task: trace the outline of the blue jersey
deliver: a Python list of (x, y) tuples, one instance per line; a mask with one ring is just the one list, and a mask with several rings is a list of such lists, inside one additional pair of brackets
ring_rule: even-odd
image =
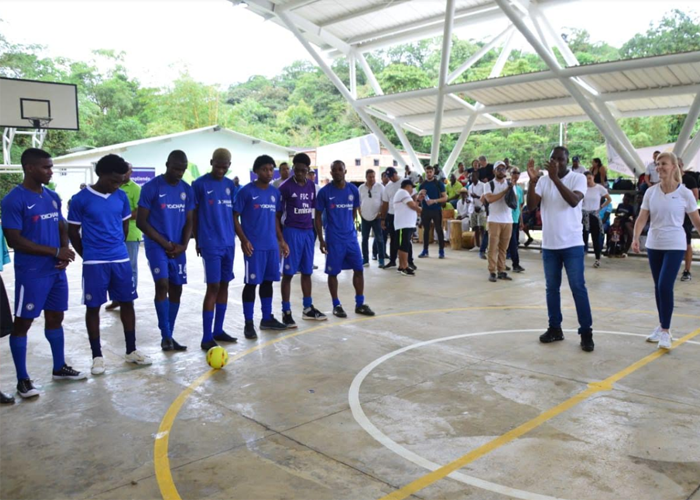
[(89, 186), (73, 196), (70, 202), (68, 220), (70, 224), (80, 225), (82, 229), (83, 259), (84, 263), (101, 263), (128, 260), (128, 255), (123, 227), (123, 221), (131, 218), (131, 210), (127, 195), (121, 189), (109, 194), (99, 193)]
[(235, 200), (234, 212), (240, 214), (240, 223), (247, 238), (253, 245), (254, 250), (269, 250), (278, 249), (278, 245), (276, 233), (276, 212), (281, 211), (280, 195), (279, 190), (270, 184), (267, 189), (262, 189), (256, 186), (254, 181), (242, 187)]
[(336, 241), (349, 238), (357, 238), (354, 216), (354, 209), (360, 207), (360, 197), (358, 188), (353, 184), (346, 182), (345, 188), (341, 189), (330, 183), (321, 189), (318, 194), (316, 208), (318, 210), (326, 212), (325, 225), (326, 239)]
[[(13, 229), (20, 230), (23, 237), (37, 244), (58, 248), (60, 244), (59, 222), (64, 220), (61, 211), (61, 200), (56, 193), (44, 187), (41, 194), (30, 191), (21, 185), (17, 185), (2, 200), (2, 228), (7, 229)], [(58, 261), (52, 256), (46, 256), (34, 255), (15, 251), (15, 270), (17, 275), (22, 274), (29, 276), (45, 276), (60, 272), (54, 268)]]
[(233, 221), (234, 185), (233, 181), (225, 177), (219, 181), (215, 180), (209, 172), (195, 180), (192, 185), (195, 203), (197, 207), (197, 236), (198, 246), (203, 249), (216, 248), (227, 246), (234, 246), (235, 233)]
[[(159, 175), (142, 186), (140, 197), (138, 205), (150, 211), (148, 221), (153, 228), (167, 240), (175, 243), (182, 244), (182, 232), (186, 223), (187, 213), (194, 209), (194, 197), (192, 189), (186, 182), (180, 181), (174, 186), (170, 185), (165, 179), (164, 175)], [(146, 247), (151, 248), (155, 246), (160, 249), (160, 245), (149, 238), (144, 233), (144, 243)]]

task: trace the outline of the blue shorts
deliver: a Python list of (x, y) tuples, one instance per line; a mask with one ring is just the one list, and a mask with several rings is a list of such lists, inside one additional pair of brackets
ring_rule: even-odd
[(308, 275), (312, 274), (313, 270), (314, 250), (314, 243), (315, 237), (312, 229), (302, 229), (285, 227), (283, 231), (284, 240), (289, 245), (289, 256), (284, 259), (282, 274), (293, 276), (299, 271), (303, 274)]
[(83, 265), (83, 303), (89, 308), (99, 307), (107, 301), (107, 291), (112, 301), (121, 302), (132, 302), (138, 297), (134, 281), (130, 261), (121, 262), (114, 262)]
[(38, 318), (43, 310), (64, 312), (68, 309), (68, 285), (65, 270), (48, 276), (36, 277), (27, 277), (23, 275), (16, 275), (15, 282), (15, 316), (28, 319)]
[(264, 281), (280, 281), (280, 256), (278, 248), (271, 250), (254, 250), (251, 257), (244, 255), (245, 271), (244, 283), (248, 284), (252, 284), (256, 285), (260, 284)]
[(326, 241), (327, 249), (326, 262), (326, 266), (325, 270), (326, 274), (334, 276), (339, 274), (343, 270), (363, 271), (363, 260), (359, 243), (355, 238), (347, 241)]
[(234, 246), (227, 246), (218, 248), (204, 249), (200, 249), (200, 253), (202, 258), (205, 274), (205, 283), (212, 283), (229, 282), (234, 279), (233, 267), (234, 255)]
[(165, 250), (159, 246), (157, 247), (147, 247), (145, 252), (154, 281), (162, 279), (166, 279), (171, 283), (175, 285), (182, 285), (187, 283), (186, 256), (185, 252), (179, 255), (174, 259), (169, 259), (165, 252)]

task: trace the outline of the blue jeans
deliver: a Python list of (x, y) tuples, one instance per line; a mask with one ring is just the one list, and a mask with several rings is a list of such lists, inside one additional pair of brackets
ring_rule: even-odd
[(685, 256), (685, 250), (655, 250), (647, 248), (647, 254), (655, 285), (655, 295), (660, 324), (663, 329), (669, 329), (671, 324), (671, 320), (674, 307), (674, 284)]
[(512, 261), (514, 267), (518, 267), (520, 264), (518, 246), (519, 248), (519, 239), (520, 223), (513, 223), (513, 226), (511, 234), (511, 238), (508, 251), (509, 257)]
[(381, 219), (377, 216), (374, 220), (370, 221), (361, 218), (362, 244), (361, 242), (363, 262), (365, 263), (369, 262), (369, 239), (371, 231), (374, 230), (374, 242), (373, 249), (377, 250), (380, 265), (384, 265), (385, 255), (385, 248), (383, 236), (383, 232), (381, 226)]
[(566, 268), (566, 273), (575, 303), (579, 325), (579, 334), (592, 331), (592, 316), (584, 275), (584, 246), (578, 246), (557, 250), (543, 249), (543, 262), (546, 284), (546, 297), (550, 328), (561, 328), (562, 320), (560, 288), (562, 279), (562, 267)]
[(488, 230), (486, 230), (482, 228), (481, 231), (482, 231), (481, 240), (480, 250), (480, 254), (485, 254), (488, 248), (489, 239), (489, 235)]
[(130, 262), (134, 284), (135, 288), (137, 288), (138, 282), (138, 255), (139, 251), (140, 241), (126, 241), (126, 244)]

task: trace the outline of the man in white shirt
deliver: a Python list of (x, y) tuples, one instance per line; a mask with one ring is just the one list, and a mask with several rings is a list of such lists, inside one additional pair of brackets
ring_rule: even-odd
[(415, 184), (417, 184), (420, 176), (416, 171), (412, 169), (407, 165), (406, 164), (405, 171), (405, 178), (409, 179)]
[(647, 165), (646, 170), (646, 179), (648, 187), (650, 187), (660, 182), (659, 175), (656, 169), (656, 161), (661, 151), (655, 151), (653, 154), (653, 161)]
[(360, 207), (361, 223), (363, 267), (369, 267), (369, 238), (372, 231), (374, 232), (374, 244), (378, 252), (379, 267), (383, 267), (385, 263), (385, 247), (379, 214), (382, 203), (382, 195), (384, 188), (381, 184), (376, 182), (376, 172), (372, 169), (368, 169), (365, 176), (366, 182), (359, 187), (360, 197), (361, 203)]
[(272, 182), (272, 185), (277, 188), (290, 177), (290, 168), (287, 162), (284, 162), (279, 165), (279, 169), (280, 177)]
[(592, 315), (584, 275), (584, 247), (581, 235), (583, 231), (581, 202), (587, 189), (585, 176), (570, 172), (568, 168), (569, 153), (566, 148), (559, 146), (553, 150), (549, 161), (546, 166), (549, 176), (539, 177), (532, 159), (528, 162), (527, 168), (530, 181), (527, 196), (527, 207), (531, 212), (541, 205), (543, 262), (546, 284), (546, 296), (549, 320), (549, 326), (546, 332), (540, 336), (540, 342), (545, 343), (563, 340), (561, 302), (560, 291), (562, 276), (562, 267), (565, 267), (570, 288), (572, 292), (578, 317), (581, 348), (586, 352), (592, 352), (594, 348), (592, 326)]
[(468, 188), (462, 188), (460, 191), (460, 199), (457, 203), (457, 220), (461, 220), (462, 224), (462, 232), (469, 231), (470, 227), (470, 222), (473, 211), (473, 203), (470, 197)]
[(399, 246), (398, 252), (399, 266), (398, 271), (405, 276), (414, 276), (415, 272), (409, 265), (408, 259), (411, 252), (412, 242), (411, 243), (413, 233), (416, 229), (417, 215), (421, 213), (421, 209), (419, 204), (421, 196), (418, 197), (418, 202), (413, 200), (413, 190), (415, 186), (410, 179), (405, 179), (401, 181), (400, 188), (394, 196), (393, 203), (395, 212), (394, 223), (396, 233)]
[(480, 248), (480, 258), (486, 259), (485, 253), (488, 236), (486, 230), (487, 218), (485, 208), (482, 201), (482, 197), (484, 193), (484, 188), (485, 184), (479, 180), (479, 174), (478, 169), (472, 172), (472, 178), (471, 183), (468, 189), (473, 202), (473, 212), (471, 216), (471, 227), (475, 234), (475, 245)]
[(485, 184), (484, 200), (489, 203), (489, 214), (487, 219), (489, 236), (488, 259), (489, 281), (494, 282), (499, 280), (512, 281), (506, 272), (506, 255), (510, 240), (513, 227), (512, 218), (512, 208), (506, 204), (506, 195), (514, 189), (507, 177), (507, 168), (505, 162), (499, 161), (494, 165), (494, 180)]
[(581, 165), (580, 162), (580, 157), (575, 155), (572, 159), (572, 165), (571, 170), (572, 172), (581, 174), (585, 175), (586, 171), (586, 168)]
[(389, 260), (383, 268), (388, 269), (396, 266), (396, 260), (398, 253), (398, 243), (394, 234), (394, 213), (393, 198), (400, 188), (401, 180), (397, 171), (394, 167), (388, 167), (385, 171), (389, 179), (388, 183), (384, 188), (382, 196), (382, 205), (380, 215), (382, 229), (386, 229), (390, 240)]

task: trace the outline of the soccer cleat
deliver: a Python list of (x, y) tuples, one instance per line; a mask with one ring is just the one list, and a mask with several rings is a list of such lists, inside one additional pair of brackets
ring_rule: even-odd
[(498, 277), (499, 280), (510, 281), (512, 281), (512, 278), (505, 272), (499, 272), (497, 277)]
[(130, 353), (125, 355), (125, 362), (132, 363), (140, 365), (152, 365), (152, 359), (148, 356), (137, 350), (135, 350)]
[(161, 340), (161, 346), (162, 350), (167, 352), (170, 351), (183, 351), (187, 350), (187, 346), (180, 345), (179, 343), (172, 338), (166, 338)]
[(367, 304), (363, 304), (363, 305), (355, 307), (355, 313), (358, 314), (368, 316), (373, 316), (376, 314), (370, 308)]
[(260, 330), (283, 330), (287, 329), (286, 324), (279, 321), (272, 314), (269, 320), (261, 320), (259, 326)]
[(105, 365), (104, 358), (100, 356), (101, 357), (97, 357), (93, 358), (93, 360), (91, 369), (91, 373), (94, 375), (99, 375), (104, 373), (105, 371)]
[(317, 310), (313, 305), (303, 311), (302, 315), (302, 319), (306, 320), (323, 321), (327, 320), (327, 316), (318, 310)]
[(0, 391), (0, 404), (14, 404), (15, 400), (13, 396), (9, 396), (4, 393)]
[(397, 266), (395, 262), (390, 262), (388, 263), (381, 268), (385, 269), (389, 269)]
[(556, 341), (560, 341), (564, 340), (564, 336), (561, 328), (550, 328), (546, 332), (539, 337), (540, 343), (551, 343)]
[(418, 258), (427, 258), (429, 257), (429, 253), (426, 251), (422, 251), (418, 256)]
[(587, 332), (584, 332), (580, 334), (581, 339), (580, 342), (581, 349), (586, 352), (593, 352), (594, 349), (593, 334), (592, 330)]
[(661, 335), (661, 327), (657, 326), (654, 331), (650, 335), (645, 338), (646, 342), (655, 343), (659, 342)]
[(593, 265), (594, 268), (599, 268), (600, 266), (600, 262), (599, 260), (595, 260), (595, 261)]
[(237, 338), (230, 335), (223, 331), (221, 332), (213, 335), (213, 339), (218, 342), (229, 342), (233, 343), (237, 342)]
[(692, 279), (691, 272), (686, 270), (684, 270), (681, 277), (680, 281), (691, 281)]
[(296, 329), (297, 325), (292, 316), (292, 315), (291, 311), (286, 311), (284, 312), (283, 313), (283, 324), (289, 329)]
[(57, 371), (53, 371), (53, 380), (83, 380), (87, 378), (86, 374), (75, 370), (71, 367), (65, 364), (61, 369)]
[(40, 393), (33, 385), (31, 380), (27, 378), (28, 379), (23, 379), (18, 381), (17, 387), (17, 391), (21, 398), (28, 398), (35, 397), (40, 395)]
[(255, 330), (253, 321), (247, 321), (245, 322), (244, 331), (244, 335), (246, 339), (258, 339), (257, 335), (256, 330)]
[(496, 273), (490, 273), (488, 278), (490, 282), (497, 282), (497, 277)]
[(211, 341), (203, 342), (200, 343), (200, 346), (203, 351), (207, 351), (208, 352), (211, 348), (218, 347), (218, 343), (216, 341), (212, 340)]
[(344, 310), (342, 306), (343, 305), (338, 305), (333, 308), (333, 313), (336, 317), (343, 318), (347, 318), (347, 314)]
[(401, 269), (401, 274), (404, 276), (415, 276), (415, 273), (410, 267), (402, 270)]
[(525, 271), (525, 269), (519, 265), (513, 267), (513, 271), (517, 273), (521, 273)]
[(659, 349), (670, 350), (672, 344), (673, 338), (669, 331), (662, 331), (661, 330), (657, 348)]

